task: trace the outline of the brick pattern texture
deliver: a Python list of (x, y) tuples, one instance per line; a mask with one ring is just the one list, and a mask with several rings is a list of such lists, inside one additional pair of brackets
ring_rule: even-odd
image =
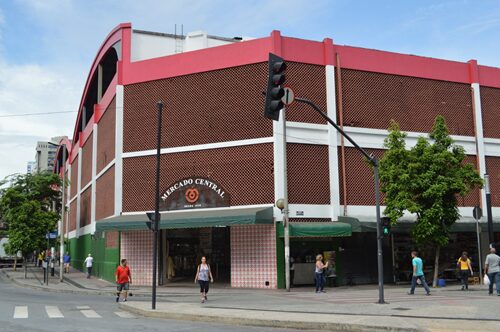
[(107, 165), (114, 159), (115, 155), (115, 133), (116, 103), (114, 97), (110, 104), (99, 122), (98, 126), (97, 145), (97, 165), (96, 170), (97, 174)]
[[(160, 187), (162, 191), (177, 180), (191, 176), (200, 176), (210, 178), (219, 183), (231, 196), (231, 205), (269, 204), (274, 202), (273, 148), (272, 144), (260, 144), (258, 145), (169, 154), (161, 156), (161, 174)], [(151, 156), (143, 157), (125, 158), (123, 165), (123, 212), (154, 210), (154, 205), (156, 156)]]
[(330, 195), (328, 147), (326, 146), (303, 144), (287, 144), (288, 187), (289, 197), (290, 204), (330, 204)]
[(348, 69), (341, 69), (342, 81), (343, 124), (347, 126), (384, 129), (388, 128), (391, 118), (400, 124), (402, 131), (428, 132), (432, 126), (436, 116), (441, 115), (445, 118), (451, 134), (474, 136), (474, 125), (472, 107), (471, 85), (465, 84), (386, 74), (375, 73)]
[(91, 201), (91, 194), (92, 186), (91, 186), (81, 193), (80, 204), (80, 227), (83, 227), (90, 224), (91, 222), (91, 208), (92, 210)]
[(490, 181), (490, 187), (492, 206), (500, 207), (500, 157), (486, 157), (486, 168), (489, 175)]
[(96, 222), (102, 219), (114, 215), (114, 192), (115, 170), (113, 165), (100, 177), (96, 181)]
[(231, 227), (231, 287), (252, 288), (277, 288), (276, 245), (276, 235), (274, 226), (262, 225), (254, 225), (250, 226), (243, 226)]
[(70, 232), (76, 229), (76, 221), (77, 205), (77, 201), (75, 198), (70, 204), (69, 216), (68, 225), (68, 231)]
[(485, 87), (481, 86), (480, 88), (481, 102), (483, 125), (483, 131), (484, 137), (493, 138), (500, 138), (500, 89), (496, 88)]
[(78, 160), (80, 156), (77, 156), (74, 160), (71, 165), (71, 170), (70, 189), (70, 199), (71, 199), (77, 194), (78, 176)]
[(90, 182), (92, 178), (92, 160), (93, 150), (92, 152), (93, 146), (93, 132), (85, 143), (82, 149), (82, 155), (81, 186), (82, 188)]

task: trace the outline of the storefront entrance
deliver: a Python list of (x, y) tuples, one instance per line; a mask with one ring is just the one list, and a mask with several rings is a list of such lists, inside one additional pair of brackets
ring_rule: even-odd
[(214, 279), (218, 282), (226, 283), (230, 281), (230, 227), (212, 227), (210, 228), (174, 229), (164, 230), (163, 242), (163, 259), (164, 267), (163, 269), (164, 283), (181, 282), (192, 282), (196, 273), (196, 270), (202, 256), (206, 256), (208, 264), (210, 265)]

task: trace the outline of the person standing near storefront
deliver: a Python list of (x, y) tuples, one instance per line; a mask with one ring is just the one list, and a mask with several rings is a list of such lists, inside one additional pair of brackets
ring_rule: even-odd
[(120, 296), (122, 292), (124, 300), (126, 303), (129, 289), (129, 284), (132, 283), (132, 279), (130, 270), (127, 264), (127, 259), (121, 259), (121, 265), (118, 266), (115, 273), (115, 278), (117, 285), (117, 293), (116, 302), (119, 302)]
[(328, 266), (329, 263), (324, 264), (323, 261), (323, 256), (319, 254), (319, 255), (316, 256), (315, 273), (316, 293), (325, 293), (324, 289), (325, 281), (324, 271)]
[(91, 274), (93, 265), (93, 258), (90, 253), (89, 253), (87, 258), (85, 259), (84, 263), (87, 269), (87, 279), (90, 279)]
[(490, 248), (490, 254), (487, 255), (485, 262), (485, 273), (488, 277), (490, 281), (489, 288), (489, 295), (493, 295), (493, 284), (496, 283), (496, 287), (497, 295), (500, 296), (500, 257), (496, 253), (496, 248)]
[(464, 251), (462, 254), (462, 256), (458, 259), (457, 264), (458, 269), (459, 267), (459, 274), (462, 281), (462, 286), (461, 290), (464, 291), (464, 290), (468, 290), (468, 280), (469, 276), (472, 276), (473, 272), (470, 259), (468, 257), (468, 253)]
[(423, 270), (423, 263), (422, 259), (418, 257), (418, 252), (416, 251), (412, 251), (411, 253), (412, 259), (413, 273), (411, 287), (410, 291), (407, 295), (414, 295), (415, 287), (416, 289), (417, 279), (420, 280), (426, 292), (426, 295), (430, 295), (430, 290), (426, 282), (425, 277)]
[(194, 281), (196, 284), (197, 280), (200, 286), (201, 302), (202, 303), (204, 303), (207, 299), (207, 294), (209, 290), (209, 281), (213, 283), (213, 278), (209, 264), (207, 264), (205, 255), (204, 257), (203, 255), (201, 259), (201, 264), (198, 265), (197, 272)]
[(65, 273), (69, 273), (70, 272), (70, 268), (71, 256), (70, 257), (69, 252), (65, 252), (67, 253), (63, 256), (64, 270)]

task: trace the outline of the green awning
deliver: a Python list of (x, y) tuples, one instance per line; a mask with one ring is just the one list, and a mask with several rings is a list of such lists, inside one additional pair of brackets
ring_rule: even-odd
[[(289, 233), (290, 237), (346, 237), (352, 235), (352, 228), (350, 224), (341, 222), (306, 222), (298, 223), (290, 222), (289, 227)], [(281, 223), (277, 225), (277, 231), (279, 236), (282, 237), (284, 236), (284, 231), (283, 226)]]
[[(245, 208), (221, 208), (184, 210), (161, 212), (160, 229), (200, 228), (263, 224), (273, 224), (273, 207), (247, 207)], [(119, 231), (136, 230), (144, 230), (148, 229), (146, 225), (148, 219), (145, 212), (140, 214), (123, 215), (109, 218), (96, 222), (96, 231), (121, 230)]]

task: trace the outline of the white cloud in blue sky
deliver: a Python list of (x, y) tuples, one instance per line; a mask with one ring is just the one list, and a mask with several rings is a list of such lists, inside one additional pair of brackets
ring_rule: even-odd
[[(121, 22), (131, 22), (136, 29), (174, 33), (174, 24), (184, 25), (184, 31), (205, 30), (211, 34), (230, 37), (237, 36), (265, 37), (274, 29), (281, 30), (283, 35), (316, 40), (330, 37), (336, 43), (462, 61), (474, 58), (481, 64), (500, 67), (500, 42), (500, 1), (492, 0), (475, 1), (471, 0), (437, 1), (427, 0), (413, 1), (283, 0), (226, 1), (220, 0), (182, 1), (148, 0), (1, 0), (0, 5), (0, 114), (9, 114), (50, 111), (74, 111), (78, 106), (88, 71), (98, 48), (111, 29)], [(0, 118), (0, 178), (10, 173), (24, 171), (26, 162), (34, 157), (36, 140), (63, 134), (71, 136), (76, 114), (51, 116), (16, 118)]]

